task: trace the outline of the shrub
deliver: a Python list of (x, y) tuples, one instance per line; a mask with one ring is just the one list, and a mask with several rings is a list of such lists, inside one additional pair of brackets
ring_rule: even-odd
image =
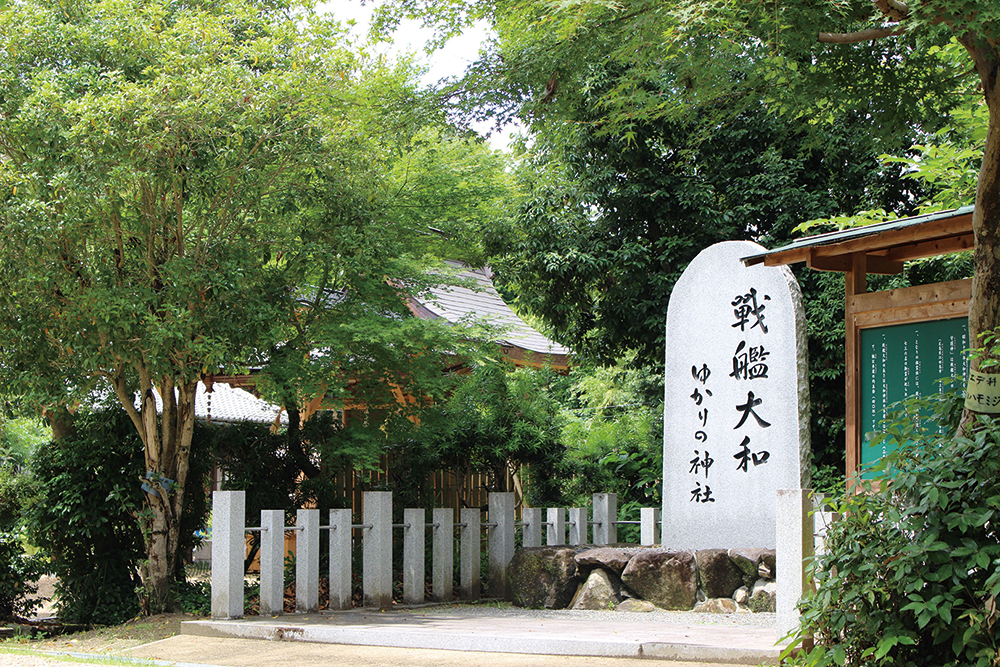
[(903, 445), (883, 458), (874, 479), (863, 483), (863, 491), (844, 498), (837, 509), (844, 517), (831, 527), (826, 543), (828, 552), (816, 559), (813, 567), (817, 591), (800, 605), (803, 612), (801, 635), (815, 634), (816, 646), (796, 659), (799, 665), (883, 665), (904, 666), (995, 665), (998, 646), (995, 630), (1000, 583), (1000, 425), (982, 417), (970, 438), (952, 437), (956, 410), (957, 394), (951, 392), (940, 399), (911, 399), (904, 402), (876, 443), (888, 437)]
[(76, 421), (77, 435), (56, 440), (37, 449), (29, 464), (30, 471), (39, 488), (39, 495), (26, 513), (30, 540), (51, 558), (51, 568), (59, 580), (56, 591), (58, 613), (61, 620), (68, 623), (115, 624), (136, 616), (140, 610), (136, 589), (140, 587), (137, 572), (138, 561), (144, 552), (142, 537), (136, 517), (142, 509), (142, 494), (138, 481), (143, 472), (142, 448), (131, 424), (121, 410), (79, 416)]
[(43, 558), (25, 555), (20, 536), (14, 533), (0, 533), (0, 621), (5, 621), (28, 618), (36, 608), (42, 604), (41, 600), (28, 598), (37, 592), (36, 582), (44, 572)]
[(33, 437), (36, 430), (33, 423), (21, 419), (0, 423), (0, 621), (29, 617), (42, 601), (27, 599), (38, 590), (34, 584), (43, 573), (43, 558), (36, 556), (27, 556), (24, 547), (24, 537), (22, 533), (24, 510), (36, 493), (35, 487), (23, 468), (34, 444)]
[(176, 581), (172, 591), (173, 597), (179, 609), (185, 613), (194, 615), (207, 616), (211, 614), (211, 586), (209, 582), (203, 581)]

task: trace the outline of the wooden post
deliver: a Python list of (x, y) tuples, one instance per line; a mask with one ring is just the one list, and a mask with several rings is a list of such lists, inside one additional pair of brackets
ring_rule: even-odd
[(862, 441), (860, 403), (861, 376), (859, 355), (860, 343), (860, 333), (856, 320), (855, 297), (867, 292), (867, 256), (865, 252), (856, 252), (851, 255), (851, 269), (845, 273), (845, 289), (846, 293), (845, 306), (845, 386), (846, 402), (845, 425), (845, 450), (847, 490), (851, 489), (856, 481), (860, 471)]

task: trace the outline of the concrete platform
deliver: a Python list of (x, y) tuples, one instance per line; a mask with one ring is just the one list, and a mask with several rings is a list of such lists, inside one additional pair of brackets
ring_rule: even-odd
[(610, 612), (586, 612), (468, 609), (451, 609), (446, 607), (419, 611), (389, 611), (360, 610), (302, 615), (287, 615), (263, 619), (189, 621), (182, 624), (182, 634), (211, 637), (309, 642), (350, 645), (499, 653), (630, 658), (652, 658), (664, 660), (743, 665), (777, 664), (780, 651), (773, 625), (762, 627), (761, 619), (748, 620), (719, 617), (719, 623), (678, 623), (674, 614), (667, 623), (653, 615)]

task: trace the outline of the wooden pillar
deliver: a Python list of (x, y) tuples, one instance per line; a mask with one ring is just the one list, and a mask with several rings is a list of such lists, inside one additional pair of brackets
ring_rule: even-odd
[(845, 378), (846, 412), (845, 417), (846, 470), (847, 490), (851, 489), (856, 480), (861, 462), (861, 447), (862, 443), (860, 394), (861, 386), (860, 349), (860, 333), (856, 319), (855, 297), (867, 292), (867, 255), (863, 251), (851, 254), (851, 269), (845, 273), (846, 290), (845, 309), (845, 333), (846, 337)]

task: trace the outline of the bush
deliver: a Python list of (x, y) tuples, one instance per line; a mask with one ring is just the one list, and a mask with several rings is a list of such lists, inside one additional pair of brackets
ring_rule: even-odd
[(0, 621), (6, 621), (29, 618), (34, 610), (42, 604), (41, 600), (28, 598), (37, 592), (36, 582), (44, 572), (43, 558), (25, 555), (20, 536), (14, 533), (0, 533)]
[(803, 613), (801, 635), (814, 633), (817, 647), (796, 659), (799, 665), (987, 666), (996, 664), (998, 642), (995, 635), (1000, 579), (1000, 425), (982, 417), (970, 438), (951, 437), (939, 431), (954, 432), (957, 394), (951, 393), (942, 400), (911, 399), (903, 403), (881, 438), (890, 438), (903, 445), (883, 459), (873, 480), (863, 483), (863, 492), (844, 498), (837, 509), (844, 517), (831, 527), (826, 543), (828, 552), (816, 559), (813, 568), (818, 590), (801, 604)]
[(27, 618), (42, 602), (38, 600), (27, 600), (38, 590), (34, 584), (43, 573), (44, 566), (42, 557), (26, 555), (24, 547), (24, 538), (22, 533), (24, 510), (36, 493), (36, 489), (23, 468), (34, 444), (35, 425), (27, 420), (4, 421), (0, 428), (0, 621)]
[(142, 447), (131, 423), (121, 409), (79, 416), (76, 421), (77, 435), (50, 442), (37, 449), (29, 464), (29, 470), (39, 489), (39, 495), (29, 507), (26, 518), (30, 541), (51, 558), (51, 569), (59, 580), (56, 590), (58, 614), (62, 622), (86, 624), (118, 624), (140, 613), (137, 589), (141, 587), (137, 572), (139, 560), (144, 553), (142, 537), (137, 520), (143, 501), (138, 479), (143, 475)]
[(172, 590), (173, 597), (179, 609), (185, 613), (193, 615), (206, 616), (211, 615), (211, 586), (209, 582), (201, 581), (190, 582), (186, 581), (176, 581)]
[[(615, 367), (575, 370), (571, 375), (572, 395), (563, 434), (567, 449), (558, 474), (565, 503), (570, 506), (588, 506), (593, 493), (608, 492), (618, 494), (620, 519), (638, 520), (640, 507), (659, 507), (662, 495), (663, 415), (662, 392), (662, 375), (658, 369), (629, 367), (634, 355), (629, 355)], [(624, 542), (639, 542), (639, 526), (630, 525), (619, 528), (619, 539)]]

